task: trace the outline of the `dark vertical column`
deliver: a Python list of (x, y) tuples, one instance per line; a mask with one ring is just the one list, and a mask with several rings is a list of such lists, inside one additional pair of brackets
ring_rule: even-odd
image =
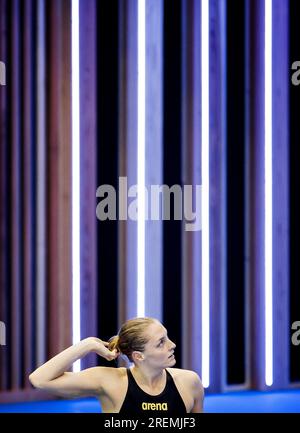
[(245, 199), (244, 203), (245, 227), (244, 233), (245, 251), (245, 268), (244, 266), (245, 277), (244, 281), (245, 287), (245, 339), (246, 343), (245, 352), (245, 362), (246, 386), (250, 387), (250, 358), (252, 347), (252, 343), (251, 338), (252, 328), (250, 319), (251, 315), (251, 302), (252, 292), (251, 288), (252, 278), (251, 274), (252, 270), (250, 261), (252, 236), (251, 229), (251, 208), (252, 186), (250, 174), (252, 171), (251, 154), (252, 156), (251, 147), (252, 143), (251, 139), (252, 129), (251, 112), (252, 62), (250, 52), (251, 21), (250, 2), (245, 0), (244, 5), (244, 15), (245, 35), (244, 45), (245, 51), (245, 69), (244, 73), (245, 87), (245, 93), (244, 120), (245, 124), (244, 149), (245, 164), (244, 169), (244, 189)]
[[(300, 321), (300, 276), (299, 257), (300, 231), (299, 227), (300, 215), (298, 202), (299, 198), (300, 170), (298, 165), (300, 160), (300, 151), (299, 147), (300, 139), (299, 107), (300, 95), (300, 84), (294, 86), (290, 77), (289, 100), (289, 141), (290, 155), (289, 160), (290, 176), (289, 180), (290, 188), (289, 194), (290, 208), (290, 286), (290, 303), (289, 307), (290, 317), (289, 329), (292, 334), (295, 330), (291, 330), (292, 323), (296, 321)], [(290, 75), (294, 74), (297, 71), (290, 69), (293, 63), (300, 60), (300, 46), (299, 5), (298, 0), (290, 0), (289, 5), (289, 55)], [(300, 379), (300, 346), (290, 344), (290, 382), (298, 382)]]
[[(118, 101), (119, 105), (119, 147), (118, 151), (119, 155), (118, 167), (119, 175), (123, 177), (128, 176), (127, 167), (127, 140), (128, 128), (127, 121), (130, 113), (127, 113), (128, 84), (130, 59), (128, 51), (128, 15), (126, 6), (126, 2), (119, 2), (119, 97)], [(128, 225), (128, 221), (119, 221), (118, 232), (118, 274), (119, 278), (118, 287), (118, 318), (119, 324), (123, 323), (126, 319), (128, 314), (127, 307), (127, 298), (126, 294), (128, 277), (127, 265)], [(136, 310), (136, 300), (132, 307)], [(135, 253), (131, 259), (136, 261)], [(133, 290), (137, 290), (135, 284)]]
[(227, 153), (226, 157), (227, 163), (227, 242), (227, 331), (227, 381), (229, 385), (245, 383), (245, 352), (246, 348), (245, 339), (245, 287), (244, 283), (245, 255), (244, 220), (245, 216), (244, 209), (245, 199), (244, 195), (245, 161), (245, 77), (245, 20), (245, 5), (243, 0), (236, 3), (227, 2), (227, 43), (227, 62), (226, 77), (227, 99), (226, 105), (227, 121), (226, 127), (227, 135)]
[[(164, 121), (163, 141), (164, 145), (163, 151), (164, 155), (163, 164), (163, 183), (170, 187), (182, 184), (181, 165), (181, 47), (181, 2), (178, 0), (173, 1), (165, 1), (164, 10)], [(169, 336), (173, 339), (179, 348), (181, 348), (181, 304), (182, 300), (181, 293), (181, 250), (182, 246), (181, 239), (181, 226), (182, 222), (178, 220), (174, 220), (174, 198), (171, 193), (170, 207), (171, 205), (170, 220), (164, 221), (163, 228), (163, 243), (164, 247), (163, 256), (163, 285), (164, 289), (163, 300), (163, 322), (169, 332)], [(176, 352), (177, 366), (181, 367), (181, 354), (179, 350)]]
[[(118, 63), (118, 1), (114, 0), (110, 2), (97, 2), (97, 9), (97, 100), (97, 126), (96, 179), (97, 186), (108, 184), (118, 190)], [(117, 318), (118, 312), (117, 298), (118, 282), (118, 225), (117, 220), (107, 220), (103, 221), (97, 220), (97, 276), (98, 298), (98, 333), (101, 338), (106, 339), (117, 333), (118, 322)]]

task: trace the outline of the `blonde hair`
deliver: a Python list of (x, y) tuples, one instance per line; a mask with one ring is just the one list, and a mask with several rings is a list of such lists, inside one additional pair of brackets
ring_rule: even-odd
[(148, 327), (153, 323), (157, 322), (157, 320), (153, 318), (149, 317), (139, 317), (137, 318), (129, 319), (123, 324), (118, 333), (118, 335), (112, 337), (109, 341), (109, 350), (113, 350), (115, 349), (127, 356), (130, 361), (133, 362), (132, 356), (131, 356), (134, 351), (143, 351), (146, 344), (149, 340), (149, 336), (145, 332)]

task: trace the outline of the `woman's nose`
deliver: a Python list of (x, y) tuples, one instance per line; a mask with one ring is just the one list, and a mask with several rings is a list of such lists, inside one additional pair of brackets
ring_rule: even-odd
[(176, 344), (172, 341), (170, 339), (170, 346), (173, 350), (174, 349), (176, 348)]

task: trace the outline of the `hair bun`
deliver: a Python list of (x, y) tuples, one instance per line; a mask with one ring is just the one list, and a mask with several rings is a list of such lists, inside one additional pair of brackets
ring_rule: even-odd
[(109, 342), (108, 349), (111, 350), (111, 351), (115, 349), (119, 351), (119, 346), (118, 348), (119, 340), (119, 335), (114, 335), (116, 336), (111, 337), (108, 342)]

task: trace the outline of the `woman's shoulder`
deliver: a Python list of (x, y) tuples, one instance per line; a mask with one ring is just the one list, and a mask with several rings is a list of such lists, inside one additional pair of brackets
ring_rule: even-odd
[(167, 368), (167, 371), (171, 374), (174, 379), (186, 381), (193, 383), (201, 383), (201, 380), (199, 376), (195, 371), (186, 369), (174, 368)]
[(116, 367), (96, 366), (83, 370), (87, 381), (93, 384), (93, 387), (97, 395), (105, 394), (110, 393), (110, 390), (115, 389), (121, 386), (121, 384), (126, 382), (126, 378), (127, 374), (126, 372), (126, 368), (120, 367)]
[(116, 377), (118, 378), (126, 376), (126, 368), (122, 367), (113, 367), (99, 366), (95, 366), (97, 367), (92, 367), (85, 370), (87, 373), (93, 377), (98, 377), (99, 375), (104, 376)]
[(195, 399), (197, 399), (203, 395), (203, 386), (200, 378), (198, 374), (194, 371), (185, 369), (173, 368), (167, 368), (168, 372), (171, 374), (179, 392), (180, 392), (181, 396), (184, 400), (187, 408), (191, 408), (189, 409), (192, 410), (194, 403)]

